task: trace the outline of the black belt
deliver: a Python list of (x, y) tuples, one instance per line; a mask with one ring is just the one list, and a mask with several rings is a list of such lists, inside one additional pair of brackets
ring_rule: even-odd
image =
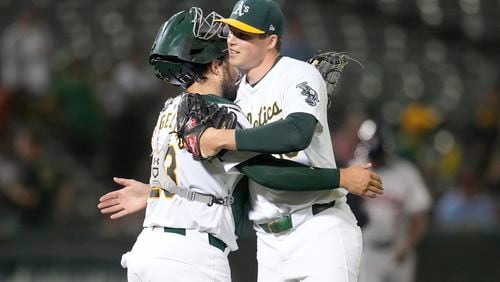
[[(219, 239), (212, 235), (213, 234), (208, 233), (208, 240), (210, 245), (215, 247), (219, 249), (224, 252), (224, 251), (227, 246), (223, 241)], [(163, 230), (164, 232), (173, 233), (185, 236), (186, 234), (186, 229), (184, 228), (179, 228), (163, 227)]]
[(335, 201), (332, 201), (332, 202), (321, 204), (313, 204), (312, 207), (312, 214), (314, 215), (318, 214), (327, 209), (335, 206)]
[[(270, 222), (258, 225), (267, 233), (277, 234), (285, 232), (293, 228), (294, 226), (292, 220), (291, 214), (290, 214), (274, 220)], [(313, 204), (311, 207), (312, 214), (313, 216), (322, 212), (323, 211), (335, 206), (335, 201), (331, 202), (322, 204)]]

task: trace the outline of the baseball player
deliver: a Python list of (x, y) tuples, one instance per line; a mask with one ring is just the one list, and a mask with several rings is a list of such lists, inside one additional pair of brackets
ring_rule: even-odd
[[(201, 140), (203, 154), (209, 156), (223, 149), (269, 153), (279, 153), (281, 157), (288, 158), (301, 163), (318, 167), (336, 168), (327, 119), (327, 106), (328, 100), (325, 84), (319, 72), (309, 64), (279, 55), (284, 21), (280, 7), (273, 0), (241, 0), (236, 3), (230, 17), (219, 21), (226, 23), (230, 30), (227, 41), (230, 63), (238, 68), (244, 75), (239, 86), (236, 102), (242, 109), (254, 128), (239, 130), (207, 130)], [(361, 231), (346, 201), (346, 189), (337, 189), (328, 191), (288, 192), (270, 190), (250, 180), (251, 209), (249, 214), (257, 234), (258, 281), (357, 281), (362, 251)]]
[[(151, 140), (152, 150), (151, 176), (149, 185), (122, 179), (114, 180), (127, 185), (139, 187), (139, 196), (150, 190), (143, 229), (131, 251), (123, 256), (122, 265), (128, 268), (128, 281), (163, 281), (167, 276), (169, 281), (230, 281), (230, 274), (227, 259), (227, 252), (237, 249), (235, 233), (235, 221), (231, 207), (233, 201), (232, 192), (242, 174), (226, 174), (233, 169), (241, 171), (257, 182), (281, 190), (309, 190), (305, 181), (312, 182), (315, 189), (329, 189), (339, 186), (339, 170), (315, 169), (282, 161), (273, 161), (261, 155), (257, 156), (253, 153), (242, 153), (230, 152), (209, 162), (197, 163), (185, 149), (175, 134), (177, 109), (187, 94), (183, 94), (167, 101), (159, 117)], [(199, 8), (193, 8), (188, 11), (179, 12), (162, 26), (153, 46), (150, 61), (159, 78), (184, 86), (187, 92), (204, 94), (207, 101), (224, 105), (237, 116), (240, 127), (251, 127), (237, 106), (222, 98), (211, 94), (230, 97), (235, 87), (234, 81), (237, 76), (235, 69), (230, 67), (225, 57), (227, 48), (218, 25), (212, 21), (220, 16), (212, 12), (205, 18)], [(380, 182), (375, 185), (365, 181), (364, 185), (358, 185), (362, 192), (371, 191), (381, 192)], [(110, 199), (99, 207), (117, 212), (116, 199)], [(359, 167), (350, 170), (351, 174), (372, 176)], [(263, 174), (264, 169), (275, 173)], [(282, 178), (293, 179), (287, 183)], [(191, 52), (194, 47), (198, 52)]]
[[(225, 168), (228, 164), (217, 161), (207, 164), (195, 162), (189, 153), (181, 148), (176, 136), (171, 132), (175, 130), (176, 112), (182, 96), (167, 100), (160, 114), (151, 139), (152, 157), (150, 183), (141, 191), (149, 191), (143, 230), (137, 239), (131, 251), (122, 256), (122, 266), (127, 268), (128, 281), (230, 281), (230, 272), (227, 257), (228, 250), (236, 249), (234, 220), (230, 206), (232, 191), (240, 177), (236, 175), (226, 175)], [(236, 73), (227, 67), (220, 58), (225, 57), (225, 47), (220, 41), (217, 29), (210, 29), (214, 23), (207, 22), (200, 9), (194, 8), (174, 15), (162, 26), (153, 45), (150, 60), (165, 72), (170, 74), (165, 80), (171, 79), (171, 83), (182, 84), (189, 91), (207, 94), (220, 92), (219, 86), (224, 78), (228, 79)], [(190, 54), (191, 46), (198, 48), (198, 53)], [(204, 33), (199, 32), (208, 25), (209, 29)], [(197, 178), (189, 177), (191, 173), (197, 173)], [(173, 179), (177, 182), (183, 189), (173, 184)]]
[(384, 194), (376, 199), (364, 202), (364, 207), (369, 219), (367, 224), (363, 228), (364, 245), (360, 276), (360, 281), (365, 282), (410, 282), (415, 280), (416, 260), (415, 250), (424, 235), (426, 223), (426, 216), (431, 204), (431, 197), (420, 174), (413, 164), (391, 154), (387, 150), (387, 138), (372, 120), (366, 120), (361, 126), (358, 134), (362, 139), (356, 150), (357, 159), (365, 161), (368, 159), (372, 162), (374, 171), (384, 178)]

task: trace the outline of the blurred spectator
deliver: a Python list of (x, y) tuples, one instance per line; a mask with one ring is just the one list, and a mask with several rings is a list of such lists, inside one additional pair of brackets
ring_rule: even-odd
[[(474, 118), (471, 133), (467, 137), (470, 148), (474, 153), (470, 155), (473, 157), (473, 163), (476, 168), (476, 172), (480, 174), (484, 172), (490, 161), (499, 135), (500, 121), (500, 89), (493, 88), (481, 99), (474, 113)], [(483, 175), (479, 175), (480, 178)]]
[(25, 90), (30, 94), (38, 96), (45, 94), (50, 82), (50, 68), (49, 55), (51, 48), (51, 41), (49, 33), (44, 24), (39, 21), (33, 7), (28, 7), (22, 11), (14, 22), (3, 31), (1, 43), (1, 71), (2, 77), (1, 82), (4, 87), (12, 92), (16, 92), (20, 90)]
[(154, 93), (158, 85), (158, 83), (151, 68), (148, 63), (148, 54), (146, 50), (142, 52), (138, 49), (134, 49), (128, 60), (120, 63), (116, 67), (113, 71), (113, 80), (120, 89), (124, 98), (129, 97), (138, 97), (143, 98), (144, 95), (150, 95)]
[(58, 74), (54, 83), (53, 98), (55, 100), (54, 107), (51, 114), (58, 115), (59, 128), (64, 130), (58, 133), (67, 140), (70, 149), (77, 157), (82, 162), (87, 165), (91, 165), (94, 158), (100, 151), (102, 151), (104, 128), (100, 105), (96, 99), (92, 79), (85, 66), (79, 59), (73, 58), (64, 71)]
[(496, 230), (498, 222), (494, 200), (488, 194), (484, 192), (478, 180), (477, 175), (471, 168), (465, 168), (459, 173), (457, 183), (458, 187), (450, 190), (443, 195), (437, 203), (435, 214), (435, 218), (436, 228), (446, 232), (472, 232), (491, 231)]
[(126, 176), (137, 175), (136, 166), (140, 164), (140, 160), (150, 153), (143, 148), (148, 148), (149, 137), (150, 133), (146, 126), (150, 114), (161, 108), (162, 103), (154, 104), (161, 96), (159, 92), (159, 84), (148, 63), (148, 55), (146, 51), (142, 52), (135, 48), (128, 60), (120, 63), (109, 73), (105, 73), (97, 88), (97, 96), (102, 102), (107, 119), (107, 155), (113, 175), (121, 175)]
[(424, 235), (426, 227), (427, 213), (431, 205), (431, 197), (417, 168), (411, 163), (392, 154), (389, 142), (383, 131), (371, 120), (367, 120), (361, 126), (358, 134), (362, 142), (356, 150), (356, 157), (364, 160), (368, 159), (373, 164), (373, 171), (381, 176), (384, 187), (384, 194), (374, 199), (365, 200), (365, 209), (368, 215), (368, 224), (362, 228), (364, 244), (360, 275), (360, 282), (372, 282), (395, 281), (401, 282), (414, 281), (416, 268), (416, 254), (415, 250)]
[(50, 223), (52, 214), (53, 202), (54, 197), (58, 191), (59, 186), (61, 182), (61, 177), (51, 163), (49, 157), (45, 153), (44, 148), (40, 140), (40, 136), (36, 135), (32, 129), (26, 128), (20, 128), (15, 133), (13, 145), (14, 152), (13, 156), (0, 155), (0, 179), (1, 195), (2, 201), (6, 204), (1, 206), (3, 208), (7, 207), (12, 217), (17, 214), (21, 222), (26, 226), (36, 226)]
[(12, 114), (13, 95), (6, 90), (0, 86), (0, 132), (5, 132), (6, 128), (10, 122)]
[(400, 117), (400, 129), (398, 139), (399, 144), (398, 145), (400, 154), (420, 165), (426, 161), (422, 160), (425, 156), (424, 152), (429, 142), (428, 137), (429, 133), (437, 127), (441, 123), (441, 119), (440, 115), (432, 106), (419, 103), (410, 103), (402, 110)]
[(16, 169), (13, 163), (9, 158), (8, 154), (9, 148), (7, 138), (10, 132), (5, 128), (1, 131), (7, 134), (0, 135), (0, 240), (13, 237), (20, 228), (20, 215), (16, 212), (13, 211), (11, 202), (8, 196), (10, 187), (16, 182)]
[(484, 179), (485, 184), (486, 182), (487, 187), (491, 188), (493, 193), (498, 197), (500, 196), (500, 140), (498, 139), (497, 139), (495, 151), (492, 154), (491, 160), (485, 172)]
[[(283, 36), (282, 54), (297, 59), (305, 61), (314, 55), (315, 50), (313, 50), (305, 36), (304, 30), (299, 20), (296, 16), (292, 16), (287, 19), (287, 27)], [(329, 49), (324, 51), (330, 51)]]

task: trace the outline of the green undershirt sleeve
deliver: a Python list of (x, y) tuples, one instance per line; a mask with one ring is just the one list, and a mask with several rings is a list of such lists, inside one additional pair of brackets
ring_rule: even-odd
[(340, 178), (340, 169), (317, 168), (311, 167), (295, 162), (283, 159), (278, 159), (271, 156), (261, 154), (238, 165), (237, 168), (244, 174), (254, 181), (264, 186), (274, 190), (295, 191), (326, 190), (339, 188)]
[(235, 131), (236, 146), (238, 151), (249, 151), (263, 153), (273, 154), (295, 152), (305, 149), (310, 143), (312, 139), (317, 122), (316, 118), (312, 115), (307, 113), (292, 113), (282, 120), (274, 122), (255, 128), (243, 129), (239, 129)]
[(248, 178), (244, 175), (241, 180), (237, 184), (234, 189), (232, 194), (234, 201), (232, 205), (231, 204), (235, 226), (235, 233), (239, 238), (241, 234), (244, 227), (243, 227), (248, 210), (248, 205), (247, 207), (249, 197), (248, 188)]

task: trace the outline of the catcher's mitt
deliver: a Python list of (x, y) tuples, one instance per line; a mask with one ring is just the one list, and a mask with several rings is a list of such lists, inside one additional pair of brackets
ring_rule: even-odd
[(332, 97), (340, 79), (340, 77), (344, 68), (351, 60), (357, 62), (357, 61), (353, 59), (344, 52), (338, 52), (332, 51), (318, 54), (309, 59), (308, 62), (317, 68), (320, 73), (325, 81), (327, 86), (328, 102), (328, 107), (330, 107)]
[(219, 129), (233, 129), (236, 127), (237, 119), (236, 115), (232, 112), (228, 111), (227, 107), (208, 102), (199, 94), (185, 93), (178, 107), (176, 131), (180, 143), (184, 145), (186, 150), (191, 153), (195, 160), (205, 160), (210, 159), (202, 157), (200, 146), (200, 139), (202, 135), (207, 128), (212, 127)]

